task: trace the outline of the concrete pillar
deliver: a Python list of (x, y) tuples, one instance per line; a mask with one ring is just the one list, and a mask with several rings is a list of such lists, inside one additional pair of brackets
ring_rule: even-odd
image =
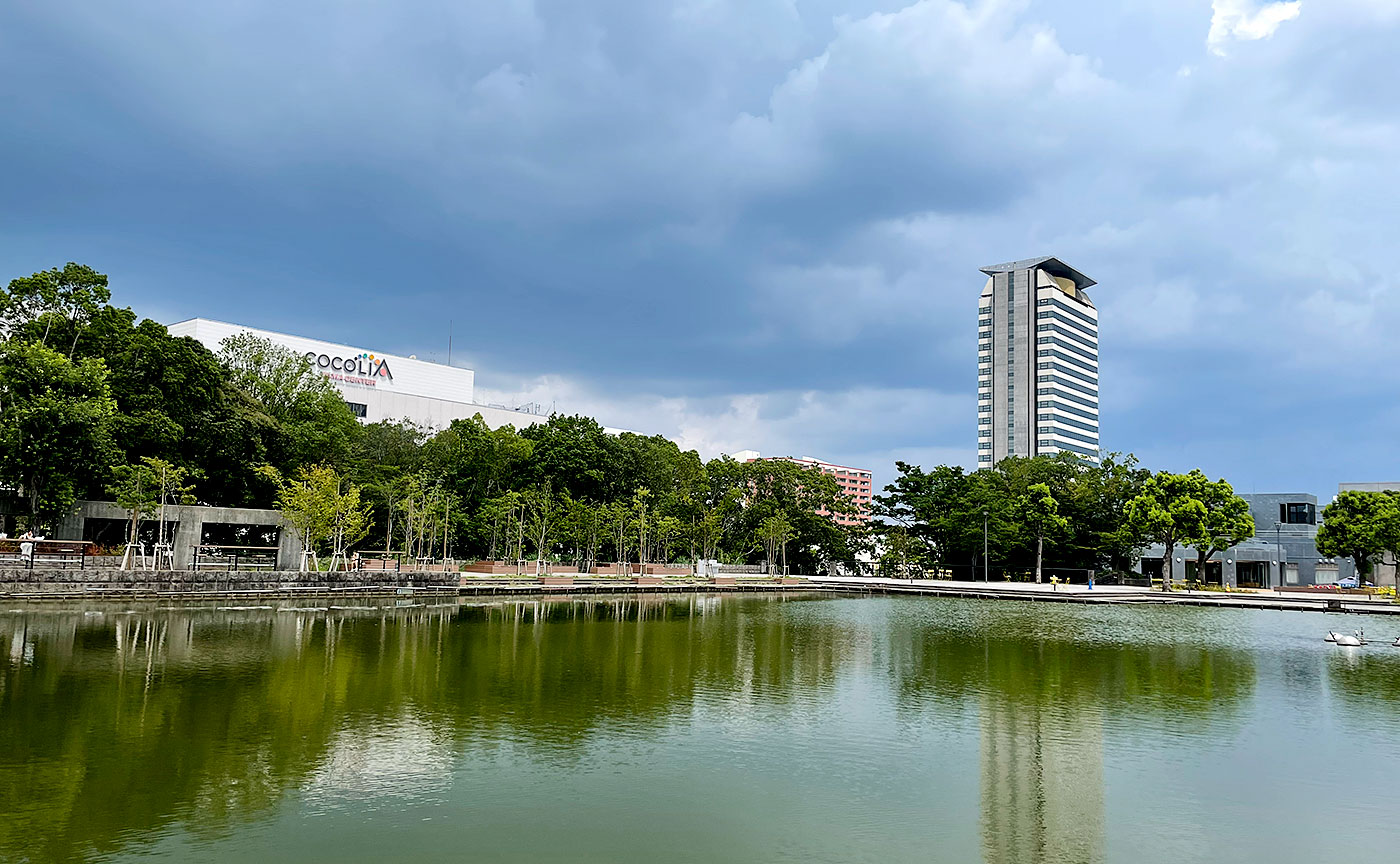
[[(172, 540), (174, 565), (177, 570), (189, 570), (193, 561), (193, 547), (199, 543), (202, 538), (202, 530), (203, 520), (195, 508), (183, 508), (175, 510), (179, 522)], [(172, 508), (167, 507), (167, 518)]]
[(279, 535), (277, 570), (297, 570), (300, 566), (300, 558), (303, 548), (300, 537), (294, 528), (289, 525), (283, 525), (280, 530)]
[(54, 527), (54, 531), (51, 538), (61, 540), (82, 540), (85, 520), (81, 507), (75, 506), (72, 511), (60, 519)]

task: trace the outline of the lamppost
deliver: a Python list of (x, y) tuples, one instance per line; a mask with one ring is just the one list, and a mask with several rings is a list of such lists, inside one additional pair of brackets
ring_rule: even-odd
[(984, 508), (984, 582), (989, 582), (989, 569), (988, 552), (989, 548), (988, 535), (988, 525), (989, 511)]
[(1276, 588), (1282, 588), (1284, 583), (1284, 571), (1283, 573), (1285, 555), (1282, 549), (1280, 536), (1281, 530), (1281, 523), (1276, 521), (1275, 525), (1276, 541), (1277, 575), (1277, 584)]

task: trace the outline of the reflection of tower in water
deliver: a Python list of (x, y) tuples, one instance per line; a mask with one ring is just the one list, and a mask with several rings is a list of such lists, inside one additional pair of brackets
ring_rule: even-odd
[(981, 709), (981, 796), (983, 855), (985, 864), (1092, 864), (1104, 861), (1103, 743), (1101, 710), (1096, 706), (1059, 704), (1046, 700), (1014, 700), (997, 693), (984, 696)]

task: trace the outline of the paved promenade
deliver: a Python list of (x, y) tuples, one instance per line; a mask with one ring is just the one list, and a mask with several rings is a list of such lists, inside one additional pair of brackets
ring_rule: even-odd
[(1248, 592), (1176, 591), (1168, 592), (1143, 587), (1096, 585), (1093, 589), (1081, 584), (1061, 585), (998, 581), (912, 580), (865, 577), (812, 577), (809, 584), (818, 587), (883, 594), (906, 594), (1028, 600), (1032, 601), (1113, 604), (1165, 604), (1325, 612), (1329, 611), (1371, 614), (1400, 614), (1400, 605), (1386, 599), (1374, 599), (1361, 595), (1303, 594), (1266, 589)]

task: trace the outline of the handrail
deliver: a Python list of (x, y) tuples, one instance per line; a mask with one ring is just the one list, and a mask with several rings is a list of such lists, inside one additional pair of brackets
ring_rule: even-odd
[(88, 548), (93, 545), (92, 541), (27, 538), (0, 539), (0, 554), (15, 554), (26, 564), (26, 569), (33, 569), (36, 558), (41, 554), (61, 556), (65, 558), (76, 558), (79, 562), (80, 569), (84, 569)]
[[(193, 554), (191, 570), (199, 571), (201, 551), (210, 550), (216, 553), (205, 557), (211, 559), (217, 566), (227, 562), (227, 569), (231, 572), (237, 570), (241, 558), (253, 559), (266, 557), (271, 554), (272, 560), (271, 567), (276, 568), (279, 546), (242, 546), (215, 544), (195, 544), (191, 547)], [(264, 563), (249, 565), (265, 567), (270, 565)], [(229, 551), (233, 554), (223, 554)]]

